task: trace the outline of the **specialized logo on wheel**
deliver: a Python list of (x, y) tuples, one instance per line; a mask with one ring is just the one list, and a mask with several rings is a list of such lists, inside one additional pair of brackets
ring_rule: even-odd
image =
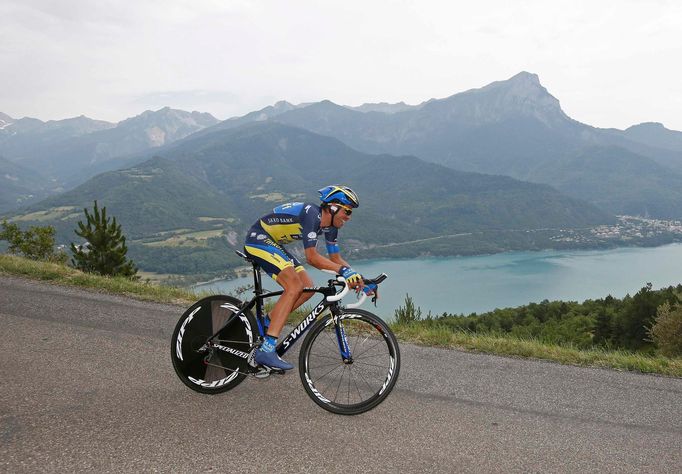
[(330, 403), (332, 402), (323, 396), (321, 394), (315, 387), (312, 381), (309, 377), (307, 373), (305, 375), (306, 380), (311, 391), (319, 400), (325, 403)]
[(176, 345), (176, 354), (179, 360), (183, 361), (182, 348), (182, 341), (185, 331), (187, 324), (192, 320), (194, 316), (202, 307), (198, 307), (190, 314), (184, 322), (178, 334)]
[(241, 310), (237, 307), (229, 303), (225, 303), (220, 306), (235, 313), (238, 313), (241, 321), (244, 323), (247, 335), (250, 343), (254, 342), (253, 341), (253, 336), (251, 327), (248, 319), (244, 314), (238, 312)]
[(238, 374), (237, 372), (233, 372), (229, 377), (211, 382), (207, 382), (201, 379), (197, 379), (190, 376), (188, 379), (198, 385), (209, 388), (214, 388), (222, 386), (232, 381)]
[(395, 359), (392, 357), (390, 357), (390, 365), (388, 374), (387, 378), (380, 391), (379, 390), (379, 395), (380, 395), (385, 391), (389, 384), (393, 376), (393, 374), (395, 367)]

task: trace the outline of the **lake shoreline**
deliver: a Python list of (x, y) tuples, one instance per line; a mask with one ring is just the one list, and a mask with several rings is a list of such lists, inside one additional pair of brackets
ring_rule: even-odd
[[(648, 282), (660, 287), (682, 282), (682, 273), (678, 269), (682, 260), (682, 242), (653, 247), (620, 247), (608, 249), (575, 250), (509, 251), (486, 255), (389, 259), (385, 258), (354, 261), (354, 268), (370, 278), (383, 272), (390, 276), (380, 289), (379, 307), (371, 310), (390, 320), (396, 308), (403, 305), (406, 294), (411, 296), (425, 314), (466, 314), (486, 312), (497, 308), (514, 307), (544, 300), (560, 300), (579, 301), (609, 296), (623, 297), (628, 293), (636, 292)], [(210, 291), (227, 292), (236, 287), (252, 283), (249, 277), (220, 280), (205, 284), (192, 286), (192, 291)], [(328, 275), (311, 268), (310, 273), (314, 281), (327, 281)], [(263, 278), (266, 289), (278, 286), (270, 278)]]

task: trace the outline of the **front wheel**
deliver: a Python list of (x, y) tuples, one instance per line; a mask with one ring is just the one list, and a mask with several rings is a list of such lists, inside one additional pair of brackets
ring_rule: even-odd
[(355, 309), (342, 311), (338, 318), (338, 327), (329, 315), (315, 324), (304, 341), (299, 355), (299, 373), (307, 393), (319, 406), (333, 413), (348, 415), (353, 415), (365, 412), (375, 407), (385, 399), (394, 387), (398, 377), (400, 366), (400, 355), (397, 340), (387, 324), (378, 317), (366, 311)]

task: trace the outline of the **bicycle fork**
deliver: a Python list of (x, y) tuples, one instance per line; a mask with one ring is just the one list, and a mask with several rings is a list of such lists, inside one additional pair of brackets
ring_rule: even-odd
[(342, 320), (336, 315), (332, 313), (332, 317), (334, 322), (335, 327), (335, 331), (340, 354), (345, 364), (352, 364), (353, 361), (350, 348), (348, 342), (347, 334), (344, 328)]

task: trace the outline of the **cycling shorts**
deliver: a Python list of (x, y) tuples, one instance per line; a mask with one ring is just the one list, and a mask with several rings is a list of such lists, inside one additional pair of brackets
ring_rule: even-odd
[(304, 268), (300, 261), (289, 253), (286, 249), (274, 241), (268, 234), (258, 233), (254, 236), (252, 232), (249, 232), (244, 247), (245, 252), (271, 277), (276, 281), (278, 273), (286, 268), (293, 267), (296, 272), (302, 272)]

